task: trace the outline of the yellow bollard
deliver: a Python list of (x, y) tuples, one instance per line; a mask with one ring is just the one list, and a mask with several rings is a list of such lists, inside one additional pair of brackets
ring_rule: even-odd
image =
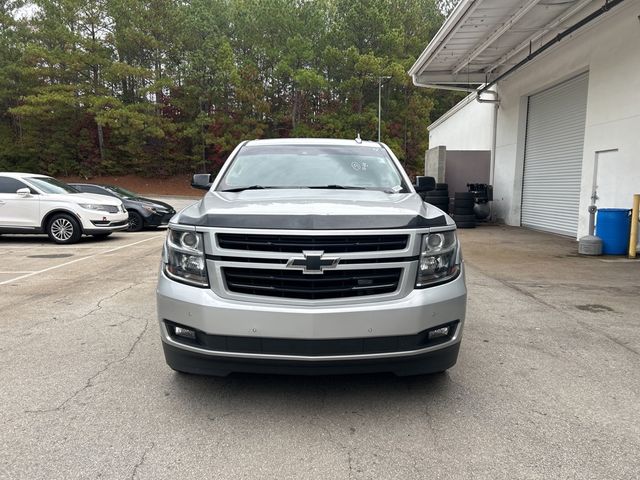
[(635, 194), (633, 201), (632, 217), (631, 222), (631, 230), (629, 248), (629, 258), (636, 258), (636, 254), (638, 239), (638, 227), (640, 208), (640, 194)]

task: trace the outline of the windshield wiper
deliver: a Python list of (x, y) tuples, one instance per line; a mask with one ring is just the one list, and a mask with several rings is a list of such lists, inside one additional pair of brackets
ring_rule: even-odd
[(247, 186), (231, 188), (230, 189), (220, 190), (223, 192), (239, 192), (247, 190), (254, 190), (271, 188), (275, 188), (276, 187), (272, 187), (257, 185), (250, 185), (252, 186)]
[(329, 184), (331, 185), (317, 186), (309, 186), (305, 188), (314, 189), (334, 189), (357, 190), (368, 190), (381, 191), (390, 194), (401, 193), (403, 189), (397, 191), (397, 190), (386, 188), (354, 186), (349, 185)]
[(337, 189), (358, 190), (367, 190), (367, 187), (355, 186), (344, 185), (334, 184), (329, 184), (331, 185), (317, 186), (309, 186), (306, 188), (315, 189)]

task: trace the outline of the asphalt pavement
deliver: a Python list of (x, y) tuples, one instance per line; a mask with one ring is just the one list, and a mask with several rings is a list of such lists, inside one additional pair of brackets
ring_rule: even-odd
[[(576, 256), (577, 245), (569, 239), (513, 228), (488, 226), (462, 232), (469, 289), (468, 317), (458, 364), (443, 375), (399, 378), (389, 375), (314, 377), (233, 375), (224, 379), (177, 375), (165, 365), (161, 349), (154, 294), (164, 230), (116, 234), (103, 241), (85, 239), (76, 246), (56, 246), (42, 237), (0, 236), (0, 479), (201, 479), (205, 478), (314, 479), (522, 479), (632, 479), (640, 475), (640, 263), (618, 258), (583, 258)], [(175, 206), (189, 202), (176, 198)]]

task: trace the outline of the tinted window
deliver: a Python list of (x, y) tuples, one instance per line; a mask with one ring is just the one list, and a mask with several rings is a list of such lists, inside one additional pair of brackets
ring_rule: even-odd
[(109, 185), (111, 186), (106, 186), (105, 188), (109, 190), (115, 195), (121, 198), (136, 198), (137, 194), (120, 187)]
[(112, 196), (112, 194), (107, 190), (97, 186), (91, 185), (73, 185), (74, 187), (82, 192), (104, 195)]
[(11, 193), (15, 194), (18, 189), (27, 188), (29, 187), (22, 182), (16, 179), (8, 177), (0, 177), (0, 193)]

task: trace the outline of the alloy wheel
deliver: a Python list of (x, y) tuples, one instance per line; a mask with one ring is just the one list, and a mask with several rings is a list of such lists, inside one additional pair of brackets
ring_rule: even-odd
[(73, 236), (74, 232), (74, 225), (68, 219), (64, 218), (57, 218), (51, 225), (51, 233), (53, 237), (57, 240), (64, 242), (69, 240)]

